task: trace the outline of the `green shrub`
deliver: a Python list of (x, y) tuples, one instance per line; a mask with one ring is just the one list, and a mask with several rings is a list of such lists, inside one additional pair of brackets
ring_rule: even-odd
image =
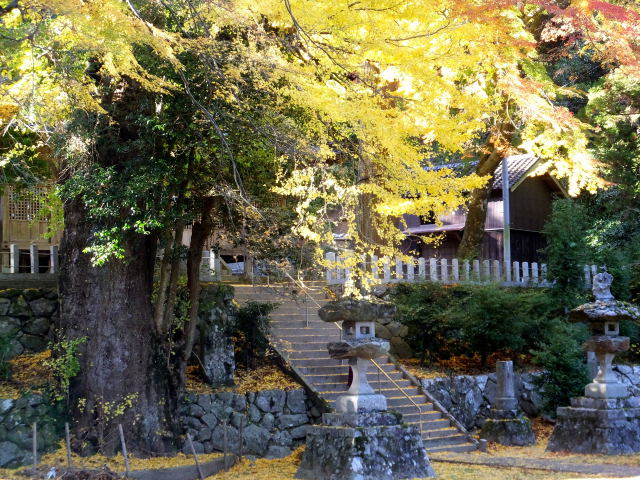
[(399, 321), (408, 327), (408, 333), (405, 339), (415, 352), (419, 352), (422, 364), (428, 363), (442, 357), (450, 349), (453, 342), (452, 328), (448, 323), (445, 313), (452, 301), (453, 297), (452, 290), (436, 283), (422, 283), (420, 284), (399, 284), (394, 290), (392, 294), (393, 301), (398, 310), (397, 316)]
[(573, 325), (557, 320), (552, 328), (547, 343), (540, 345), (540, 349), (534, 353), (534, 363), (542, 369), (543, 373), (534, 380), (535, 384), (542, 390), (543, 403), (542, 410), (555, 417), (557, 407), (569, 405), (571, 397), (582, 396), (585, 385), (589, 382), (587, 367), (584, 362), (584, 355), (581, 348), (581, 344), (589, 335), (587, 327), (581, 324)]
[(406, 339), (415, 352), (419, 352), (423, 362), (447, 358), (455, 354), (479, 354), (484, 365), (492, 352), (505, 349), (513, 350), (514, 354), (525, 353), (539, 345), (557, 313), (557, 308), (546, 289), (505, 289), (494, 285), (478, 286), (447, 286), (436, 283), (427, 282), (415, 284), (398, 284), (393, 292), (392, 299), (398, 310), (397, 319), (408, 327), (409, 331)]
[(551, 215), (543, 230), (548, 243), (547, 247), (542, 252), (546, 260), (547, 266), (547, 278), (555, 283), (550, 293), (558, 306), (564, 309), (570, 309), (585, 301), (587, 292), (584, 287), (584, 266), (590, 259), (589, 250), (586, 239), (587, 229), (587, 217), (584, 207), (569, 199), (554, 200)]
[(238, 311), (234, 335), (237, 360), (242, 360), (247, 368), (255, 368), (257, 360), (265, 355), (269, 345), (270, 321), (269, 315), (278, 305), (274, 303), (264, 303), (251, 301), (241, 307)]
[(462, 340), (466, 345), (469, 353), (480, 354), (482, 368), (486, 366), (489, 354), (504, 349), (519, 351), (526, 345), (522, 334), (526, 326), (528, 309), (520, 292), (511, 291), (491, 285), (477, 287), (469, 287), (468, 294), (458, 302), (451, 305), (449, 312), (450, 322), (459, 327)]

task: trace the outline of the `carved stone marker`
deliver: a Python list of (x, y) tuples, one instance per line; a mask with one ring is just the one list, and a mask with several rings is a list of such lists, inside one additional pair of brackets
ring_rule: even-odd
[(593, 290), (596, 301), (579, 306), (570, 313), (570, 321), (589, 323), (594, 335), (582, 345), (586, 352), (595, 352), (599, 365), (598, 372), (593, 381), (585, 387), (585, 397), (571, 398), (571, 407), (558, 407), (556, 424), (547, 448), (551, 451), (560, 451), (565, 450), (577, 453), (625, 454), (640, 452), (640, 411), (638, 398), (631, 399), (625, 385), (619, 382), (612, 370), (612, 362), (615, 355), (629, 349), (629, 337), (619, 336), (619, 322), (624, 319), (633, 320), (640, 318), (640, 313), (637, 308), (624, 302), (616, 301), (610, 293), (610, 288), (613, 277), (605, 270), (594, 277)]
[(431, 477), (435, 476), (424, 448), (421, 434), (417, 427), (402, 424), (400, 415), (386, 412), (387, 407), (386, 398), (382, 395), (376, 394), (368, 383), (366, 375), (372, 359), (386, 355), (389, 349), (389, 342), (375, 338), (373, 307), (368, 301), (342, 300), (323, 306), (319, 311), (320, 318), (328, 322), (343, 321), (342, 341), (327, 343), (331, 358), (348, 359), (353, 378), (350, 388), (336, 400), (335, 406), (337, 413), (323, 413), (323, 424), (309, 428), (306, 439), (306, 447), (295, 478), (314, 480), (390, 480)]
[(535, 436), (532, 429), (531, 423), (528, 418), (519, 412), (518, 402), (515, 397), (513, 365), (512, 361), (497, 361), (496, 366), (496, 376), (497, 386), (496, 397), (493, 407), (490, 411), (490, 416), (485, 422), (480, 433), (480, 437), (487, 440), (505, 445), (513, 445), (520, 446), (531, 445), (535, 443)]

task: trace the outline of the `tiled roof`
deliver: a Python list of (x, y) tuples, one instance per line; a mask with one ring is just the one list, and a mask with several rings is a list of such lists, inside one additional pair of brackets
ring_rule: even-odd
[[(510, 187), (517, 183), (528, 173), (529, 173), (538, 161), (538, 158), (532, 155), (527, 154), (525, 155), (515, 155), (507, 157), (506, 158), (508, 166), (509, 182)], [(502, 164), (499, 164), (495, 171), (495, 175), (492, 187), (497, 190), (502, 190)]]

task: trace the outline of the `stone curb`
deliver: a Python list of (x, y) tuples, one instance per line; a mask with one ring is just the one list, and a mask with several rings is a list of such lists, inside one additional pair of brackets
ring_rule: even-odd
[(640, 476), (640, 467), (622, 465), (606, 464), (578, 464), (547, 459), (538, 459), (511, 457), (502, 457), (474, 458), (468, 455), (463, 456), (454, 454), (443, 455), (436, 454), (430, 456), (430, 461), (435, 462), (504, 467), (542, 470), (556, 472), (562, 472), (586, 474), (591, 475), (609, 475), (623, 477), (636, 477)]
[[(139, 480), (195, 480), (199, 479), (199, 474), (195, 465), (189, 465), (177, 467), (148, 470), (139, 470), (131, 471), (128, 478)], [(205, 478), (216, 474), (224, 469), (224, 458), (223, 457), (210, 461), (199, 464)], [(236, 464), (237, 458), (235, 455), (228, 455), (227, 460), (227, 465), (229, 468)]]

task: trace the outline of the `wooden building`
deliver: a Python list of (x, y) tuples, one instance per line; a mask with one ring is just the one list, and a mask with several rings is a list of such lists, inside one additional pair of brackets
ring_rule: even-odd
[[(540, 161), (531, 155), (517, 155), (506, 158), (509, 175), (509, 183), (511, 254), (511, 261), (539, 261), (539, 252), (546, 244), (542, 231), (550, 212), (553, 198), (568, 196), (562, 185), (548, 173), (536, 176), (532, 176)], [(431, 223), (423, 217), (413, 216), (405, 216), (407, 238), (402, 249), (426, 258), (455, 258), (463, 235), (466, 217), (466, 208), (462, 208), (440, 218), (441, 224)], [(502, 167), (498, 165), (492, 184), (492, 189), (488, 204), (484, 235), (481, 250), (482, 259), (503, 260), (503, 243), (504, 219), (502, 181)], [(424, 241), (424, 236), (440, 235), (440, 242), (433, 244)]]
[(45, 203), (48, 190), (46, 186), (37, 187), (28, 191), (17, 191), (6, 185), (0, 197), (0, 245), (1, 271), (6, 271), (9, 266), (9, 245), (18, 245), (20, 253), (19, 265), (20, 271), (28, 272), (30, 268), (29, 247), (37, 244), (39, 251), (39, 270), (47, 271), (49, 267), (49, 246), (58, 244), (60, 240), (59, 233), (48, 239), (45, 235), (49, 228), (49, 223), (46, 218), (41, 218), (41, 210)]

